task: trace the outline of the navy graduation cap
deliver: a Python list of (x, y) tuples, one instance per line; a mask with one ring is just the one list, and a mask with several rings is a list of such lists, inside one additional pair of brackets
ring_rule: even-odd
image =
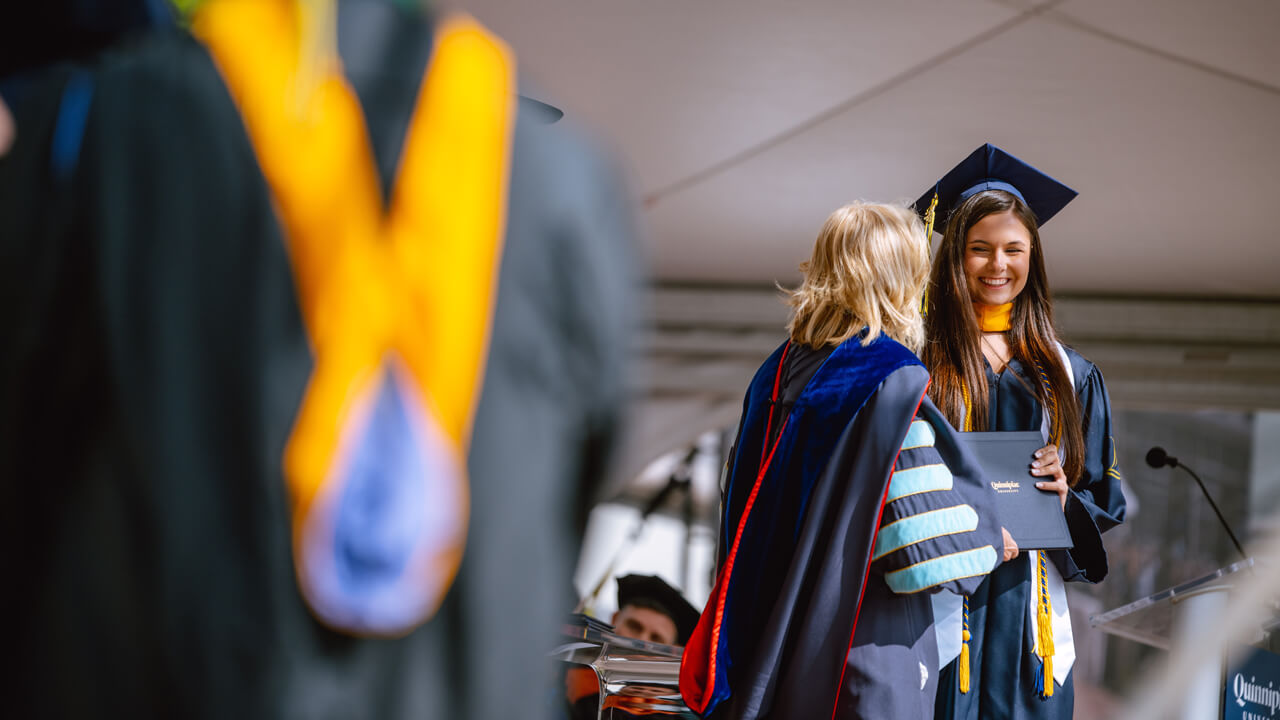
[(968, 197), (984, 190), (995, 189), (1007, 191), (1023, 200), (1032, 210), (1040, 227), (1077, 196), (1077, 192), (988, 142), (977, 149), (945, 175), (914, 204), (914, 209), (928, 222), (928, 212), (936, 194), (935, 222), (929, 225), (941, 231), (945, 228), (951, 211)]

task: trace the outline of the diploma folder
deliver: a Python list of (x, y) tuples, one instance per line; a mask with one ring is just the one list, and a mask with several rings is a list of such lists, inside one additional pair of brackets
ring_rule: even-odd
[(1057, 493), (1038, 489), (1035, 484), (1046, 478), (1030, 475), (1035, 452), (1046, 444), (1038, 431), (1018, 432), (964, 432), (958, 433), (982, 466), (984, 486), (993, 494), (998, 518), (1021, 550), (1070, 549), (1073, 543)]

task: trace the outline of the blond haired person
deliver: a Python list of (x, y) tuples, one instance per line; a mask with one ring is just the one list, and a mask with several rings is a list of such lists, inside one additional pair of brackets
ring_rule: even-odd
[(793, 310), (786, 340), (759, 369), (748, 390), (726, 482), (717, 582), (683, 657), (681, 691), (691, 709), (710, 717), (932, 718), (938, 659), (929, 594), (938, 591), (969, 593), (1002, 558), (1003, 539), (980, 486), (976, 463), (960, 446), (955, 433), (925, 395), (929, 376), (915, 355), (923, 340), (920, 300), (930, 261), (923, 228), (910, 209), (861, 201), (835, 210), (820, 231), (800, 287), (787, 293)]

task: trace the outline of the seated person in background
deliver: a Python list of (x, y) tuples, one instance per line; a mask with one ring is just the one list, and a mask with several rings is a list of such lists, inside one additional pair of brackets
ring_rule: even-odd
[(657, 576), (626, 575), (617, 579), (619, 608), (611, 618), (617, 634), (624, 637), (669, 645), (683, 646), (698, 621), (699, 613), (679, 592)]
[[(683, 646), (696, 625), (700, 613), (678, 591), (659, 577), (633, 574), (617, 578), (619, 608), (611, 617), (617, 635), (627, 638), (668, 645)], [(588, 667), (573, 667), (565, 674), (566, 697), (571, 706), (571, 718), (596, 718), (599, 699), (599, 688), (595, 671)]]

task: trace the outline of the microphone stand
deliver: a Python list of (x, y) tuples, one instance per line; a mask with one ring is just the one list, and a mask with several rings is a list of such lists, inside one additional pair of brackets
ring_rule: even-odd
[(1193, 477), (1206, 499), (1217, 516), (1221, 524), (1227, 533), (1232, 542), (1243, 559), (1248, 560), (1248, 558), (1240, 543), (1232, 531), (1227, 522), (1214, 501), (1211, 497), (1198, 475), (1189, 468), (1183, 464), (1175, 461), (1177, 466), (1185, 471)]
[[(651, 498), (642, 511), (639, 519), (613, 557), (598, 581), (592, 588), (579, 602), (574, 610), (575, 614), (582, 613), (589, 604), (593, 603), (607, 582), (614, 574), (617, 565), (639, 538), (650, 516), (675, 493), (684, 492), (686, 499), (686, 516), (692, 515), (692, 500), (690, 467), (698, 452), (696, 444), (684, 458), (680, 465), (675, 468), (664, 486)], [(687, 566), (684, 571), (687, 575)]]

